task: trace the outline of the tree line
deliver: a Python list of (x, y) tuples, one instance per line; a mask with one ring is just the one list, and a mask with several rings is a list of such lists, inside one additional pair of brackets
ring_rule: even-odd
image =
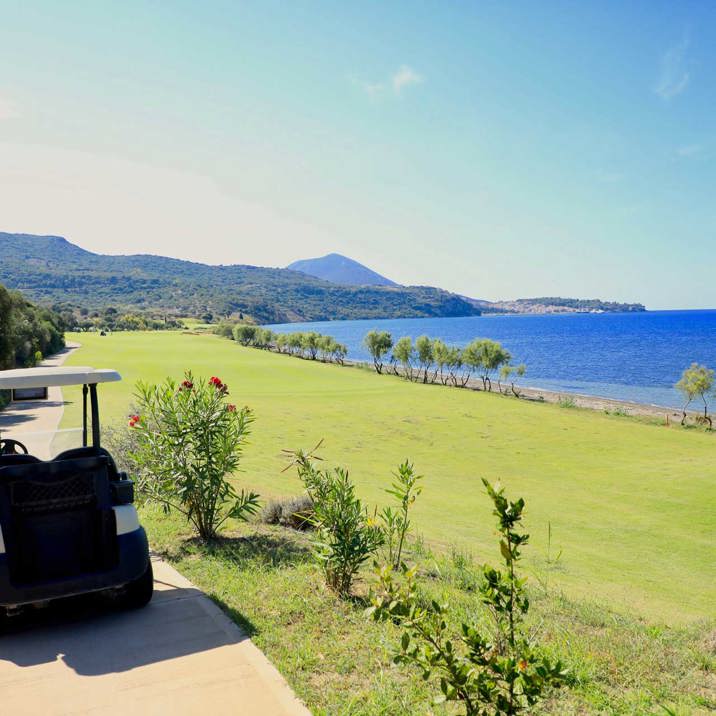
[(216, 333), (225, 337), (234, 340), (241, 345), (260, 349), (269, 350), (310, 360), (318, 360), (340, 364), (344, 364), (348, 349), (332, 337), (312, 331), (308, 332), (276, 333), (267, 328), (248, 324), (237, 324), (223, 323), (218, 326)]
[(50, 309), (32, 304), (19, 291), (9, 291), (0, 284), (0, 369), (33, 366), (45, 356), (55, 353), (64, 347), (64, 333), (65, 327), (61, 317)]
[(492, 391), (493, 379), (497, 380), (499, 392), (503, 392), (502, 382), (510, 382), (509, 390), (519, 398), (519, 392), (515, 384), (515, 378), (523, 376), (527, 370), (525, 364), (511, 365), (512, 356), (498, 341), (478, 337), (463, 347), (448, 345), (440, 339), (422, 335), (413, 342), (411, 337), (402, 337), (394, 342), (390, 332), (373, 330), (364, 337), (363, 343), (371, 356), (376, 373), (390, 372), (411, 381), (426, 383), (440, 383), (457, 387), (466, 387), (473, 375), (480, 377), (484, 390)]

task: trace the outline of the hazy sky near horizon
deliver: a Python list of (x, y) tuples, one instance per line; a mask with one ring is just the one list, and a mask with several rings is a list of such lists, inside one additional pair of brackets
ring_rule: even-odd
[(0, 0), (0, 231), (59, 234), (92, 251), (107, 253), (156, 253), (212, 263), (244, 263), (273, 266), (334, 251), (345, 254), (401, 283), (435, 285), (480, 298), (556, 295), (639, 301), (651, 308), (716, 308), (716, 2), (361, 2), (11, 2)]

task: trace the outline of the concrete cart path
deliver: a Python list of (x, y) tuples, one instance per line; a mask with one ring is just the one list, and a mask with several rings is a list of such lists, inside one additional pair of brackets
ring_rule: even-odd
[(220, 609), (173, 568), (154, 557), (156, 594), (149, 606), (137, 611), (117, 613), (96, 612), (42, 625), (35, 625), (0, 637), (0, 711), (15, 716), (65, 716), (70, 714), (204, 716), (240, 715), (245, 716), (311, 716), (267, 658)]
[[(38, 612), (36, 618), (8, 628), (8, 634), (0, 634), (0, 714), (19, 716), (65, 716), (71, 714), (204, 716), (240, 715), (245, 716), (311, 716), (275, 668), (243, 632), (213, 602), (165, 562), (153, 556), (156, 595), (145, 609), (122, 613), (68, 607), (59, 615)], [(33, 433), (55, 430), (63, 414), (63, 400), (59, 389), (50, 392), (49, 400), (17, 403), (0, 414), (0, 430), (13, 424), (14, 432)], [(71, 351), (67, 351), (44, 365), (60, 365)], [(49, 439), (43, 450), (49, 450)]]
[[(7, 437), (14, 437), (19, 440), (19, 433), (23, 434), (21, 440), (28, 448), (31, 453), (42, 459), (50, 459), (50, 448), (54, 433), (58, 428), (64, 412), (64, 404), (61, 388), (57, 387), (49, 387), (47, 400), (39, 401), (25, 401), (12, 403), (4, 410), (0, 412), (0, 435), (8, 431)], [(40, 363), (43, 367), (60, 366), (75, 349), (79, 348), (79, 344), (73, 343), (68, 343), (65, 349)], [(77, 442), (76, 447), (82, 443)]]

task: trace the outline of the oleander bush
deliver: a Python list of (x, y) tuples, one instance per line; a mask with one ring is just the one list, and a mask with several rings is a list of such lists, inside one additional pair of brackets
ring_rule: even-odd
[(129, 426), (135, 433), (136, 447), (131, 456), (138, 468), (138, 490), (151, 501), (156, 501), (167, 511), (175, 510), (184, 515), (202, 539), (209, 540), (216, 538), (220, 529), (229, 518), (244, 519), (258, 510), (258, 495), (252, 492), (237, 491), (229, 477), (238, 470), (246, 441), (254, 418), (251, 410), (227, 402), (228, 386), (217, 377), (195, 380), (188, 371), (180, 384), (168, 377), (161, 385), (137, 384), (136, 403), (138, 412), (130, 417)]

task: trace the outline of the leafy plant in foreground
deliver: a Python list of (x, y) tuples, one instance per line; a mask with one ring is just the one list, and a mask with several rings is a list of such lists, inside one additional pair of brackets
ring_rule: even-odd
[(563, 684), (566, 673), (560, 662), (553, 664), (536, 650), (524, 633), (522, 621), (529, 608), (529, 601), (524, 586), (526, 580), (517, 576), (516, 567), (520, 559), (520, 549), (528, 542), (528, 535), (519, 530), (525, 501), (508, 502), (502, 491), (483, 480), (495, 508), (500, 536), (500, 549), (504, 562), (504, 570), (484, 565), (479, 593), (480, 599), (493, 617), (494, 628), (491, 633), (484, 632), (475, 624), (462, 623), (459, 634), (452, 634), (449, 625), (450, 606), (433, 601), (427, 606), (419, 596), (416, 580), (416, 569), (401, 565), (403, 580), (397, 580), (390, 565), (379, 569), (380, 592), (371, 596), (373, 604), (368, 611), (377, 619), (392, 619), (404, 629), (394, 660), (398, 663), (410, 664), (420, 669), (426, 681), (435, 676), (439, 679), (441, 693), (437, 701), (461, 701), (467, 716), (507, 716), (520, 713), (538, 701), (547, 688)]
[(217, 377), (195, 381), (191, 373), (187, 372), (181, 384), (169, 378), (161, 385), (138, 383), (136, 395), (138, 414), (130, 417), (130, 427), (135, 433), (136, 451), (130, 456), (139, 467), (138, 491), (148, 498), (161, 504), (166, 511), (174, 509), (186, 516), (202, 539), (214, 539), (222, 525), (230, 518), (244, 519), (258, 510), (258, 494), (237, 492), (228, 477), (237, 470), (253, 416), (248, 406), (240, 409), (226, 402), (228, 387)]
[(423, 489), (416, 483), (423, 478), (416, 474), (412, 465), (407, 460), (398, 467), (398, 471), (394, 475), (395, 479), (390, 488), (385, 491), (398, 500), (397, 510), (387, 506), (380, 514), (385, 538), (386, 556), (389, 564), (398, 569), (401, 562), (405, 538), (410, 528), (409, 511)]
[(313, 502), (314, 512), (310, 519), (316, 530), (312, 541), (313, 553), (323, 570), (327, 585), (343, 598), (350, 596), (353, 579), (360, 568), (381, 546), (384, 538), (382, 530), (369, 519), (365, 508), (355, 493), (355, 489), (347, 471), (341, 468), (319, 470), (313, 462), (315, 449), (309, 453), (301, 451), (291, 452), (295, 466), (309, 496)]

